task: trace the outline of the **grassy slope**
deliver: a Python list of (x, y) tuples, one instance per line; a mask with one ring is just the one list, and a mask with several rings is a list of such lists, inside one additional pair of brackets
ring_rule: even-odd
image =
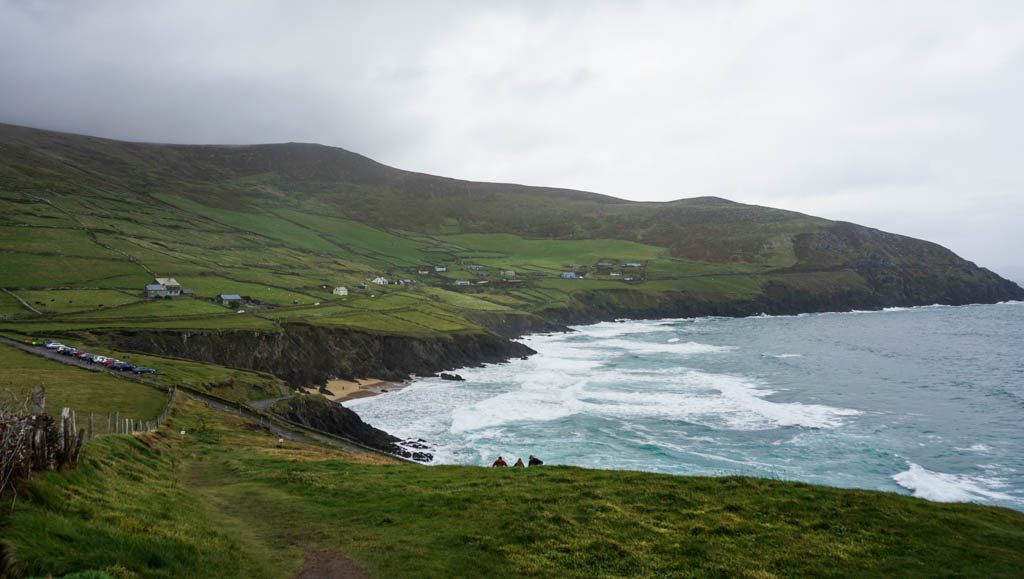
[(23, 401), (33, 388), (41, 386), (46, 388), (48, 410), (52, 413), (58, 413), (63, 406), (72, 408), (81, 415), (88, 412), (105, 413), (120, 412), (123, 416), (143, 420), (154, 419), (161, 413), (167, 401), (167, 396), (155, 388), (100, 372), (93, 372), (53, 362), (6, 345), (0, 345), (0, 395), (14, 395)]
[(103, 569), (117, 575), (149, 577), (211, 576), (236, 577), (283, 577), (299, 570), (302, 550), (311, 547), (343, 552), (376, 576), (757, 576), (1015, 576), (1024, 565), (1024, 515), (1009, 510), (961, 504), (938, 504), (898, 495), (756, 479), (687, 477), (556, 467), (523, 470), (367, 464), (334, 451), (284, 444), (230, 416), (180, 400), (166, 429), (134, 438), (108, 437), (86, 446), (84, 464), (75, 474), (41, 476), (26, 487), (17, 509), (0, 521), (6, 557), (19, 574), (60, 574), (83, 569)]
[[(429, 303), (448, 314), (442, 318), (416, 304), (400, 316), (360, 305), (331, 316), (305, 307), (317, 302), (335, 301), (329, 290), (336, 285), (352, 286), (376, 276), (413, 279), (423, 285), (449, 289), (455, 279), (488, 280), (492, 285), (463, 289), (499, 307), (537, 313), (571, 307), (598, 291), (604, 303), (654, 303), (664, 296), (684, 296), (700, 302), (740, 302), (761, 297), (766, 281), (811, 295), (871, 297), (879, 288), (920, 289), (899, 277), (922, 266), (933, 274), (924, 285), (962, 281), (964, 285), (993, 283), (991, 276), (932, 244), (794, 213), (706, 198), (660, 203), (634, 203), (582, 192), (460, 181), (395, 170), (340, 149), (298, 144), (243, 147), (193, 147), (132, 144), (0, 125), (0, 287), (10, 289), (43, 312), (44, 325), (5, 324), (7, 329), (38, 332), (93, 328), (273, 328), (281, 317), (324, 324), (413, 333), (459, 331), (477, 326), (463, 316), (473, 312), (456, 298), (440, 298)], [(295, 312), (239, 321), (195, 300), (129, 306), (153, 275), (173, 275), (202, 298), (236, 292), (275, 307), (300, 306)], [(41, 317), (0, 295), (0, 318), (27, 320)], [(572, 263), (589, 277), (584, 283), (554, 279)], [(498, 271), (513, 268), (526, 287), (501, 286)], [(448, 273), (422, 275), (417, 272), (438, 262), (449, 265)], [(961, 295), (951, 290), (928, 301), (956, 300)], [(476, 263), (488, 266), (481, 275), (467, 266)], [(640, 269), (623, 268), (630, 260), (644, 264)], [(599, 261), (612, 261), (612, 268), (596, 268)]]

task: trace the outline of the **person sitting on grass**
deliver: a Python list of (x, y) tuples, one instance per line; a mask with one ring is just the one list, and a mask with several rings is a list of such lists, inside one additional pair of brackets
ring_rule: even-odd
[(545, 464), (541, 460), (533, 455), (529, 455), (529, 465), (530, 467), (539, 466)]
[(506, 462), (501, 455), (492, 463), (492, 467), (506, 467), (508, 466)]
[(526, 466), (521, 458), (518, 458), (514, 465), (512, 466), (517, 467), (525, 467)]

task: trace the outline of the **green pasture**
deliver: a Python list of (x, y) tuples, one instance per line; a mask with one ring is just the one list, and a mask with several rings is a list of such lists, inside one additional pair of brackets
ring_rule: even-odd
[(25, 352), (12, 346), (0, 345), (0, 395), (25, 400), (31, 390), (37, 387), (44, 387), (46, 391), (47, 408), (52, 412), (59, 412), (62, 407), (71, 407), (79, 414), (93, 412), (102, 414), (120, 412), (122, 416), (142, 420), (152, 420), (161, 413), (167, 401), (167, 395), (155, 388), (103, 372), (96, 372), (67, 365)]

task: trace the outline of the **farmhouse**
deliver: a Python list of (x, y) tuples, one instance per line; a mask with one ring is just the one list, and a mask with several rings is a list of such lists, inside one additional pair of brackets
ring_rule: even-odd
[(337, 286), (339, 287), (335, 287), (332, 293), (335, 295), (342, 296), (347, 296), (349, 292), (347, 288), (343, 286)]
[(241, 296), (237, 294), (220, 294), (217, 299), (223, 306), (230, 307), (236, 307), (241, 304), (242, 300)]
[(470, 283), (473, 283), (468, 280), (456, 280), (455, 283), (456, 286), (468, 286), (472, 284)]
[(172, 296), (179, 296), (182, 290), (182, 286), (173, 277), (165, 278), (161, 278), (155, 278), (154, 285), (162, 285), (166, 287), (167, 295)]
[(388, 280), (386, 278), (382, 277), (377, 277), (370, 281), (376, 285), (385, 286), (388, 284)]
[(560, 274), (560, 278), (565, 279), (577, 279), (578, 277), (576, 273), (572, 272), (564, 272)]
[(160, 284), (149, 284), (145, 286), (145, 293), (147, 298), (167, 297), (169, 295), (167, 286)]
[(516, 273), (512, 270), (504, 270), (500, 272), (500, 274), (502, 278), (510, 279), (515, 277)]
[(434, 271), (440, 273), (446, 272), (447, 271), (447, 267), (443, 265), (435, 265), (434, 267)]
[(629, 268), (638, 268), (643, 266), (644, 265), (640, 262), (628, 262), (624, 265)]
[(475, 271), (480, 271), (486, 269), (486, 266), (478, 264), (473, 264), (469, 266), (469, 269)]
[(608, 261), (601, 261), (597, 263), (597, 267), (600, 269), (610, 269), (614, 265), (612, 262)]

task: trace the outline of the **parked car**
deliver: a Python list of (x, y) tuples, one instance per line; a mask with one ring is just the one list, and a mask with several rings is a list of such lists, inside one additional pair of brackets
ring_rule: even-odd
[(136, 374), (154, 374), (158, 371), (152, 368), (144, 367), (139, 366), (141, 367), (137, 367), (132, 371)]
[(133, 371), (137, 368), (134, 365), (123, 362), (119, 362), (110, 366), (111, 369), (121, 371)]
[(60, 353), (67, 356), (72, 356), (76, 355), (81, 352), (79, 349), (72, 347), (64, 347), (66, 348), (58, 351)]
[(65, 347), (64, 345), (58, 342), (54, 341), (48, 341), (44, 343), (44, 344), (47, 349), (59, 350), (61, 348)]
[(97, 364), (101, 364), (105, 361), (109, 359), (108, 358), (102, 355), (94, 355), (91, 359), (90, 361)]
[(90, 353), (84, 351), (80, 351), (74, 355), (76, 356), (74, 357), (85, 360), (87, 359), (91, 359), (93, 355)]
[(117, 363), (119, 363), (120, 362), (114, 359), (108, 358), (101, 362), (102, 365), (106, 367), (110, 367)]

